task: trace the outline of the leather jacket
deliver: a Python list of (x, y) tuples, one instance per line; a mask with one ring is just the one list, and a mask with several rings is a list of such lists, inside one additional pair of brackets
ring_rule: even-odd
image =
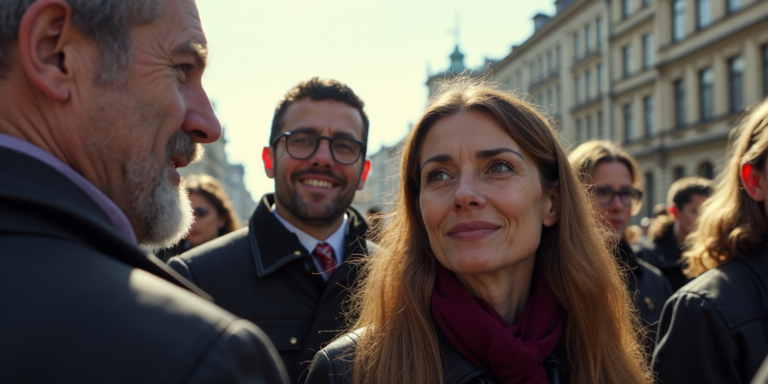
[(768, 240), (764, 240), (762, 244), (746, 256), (736, 257), (725, 265), (709, 270), (682, 288), (671, 297), (664, 307), (658, 331), (657, 345), (654, 355), (654, 369), (662, 383), (749, 383), (768, 353)]
[[(318, 352), (312, 361), (306, 384), (350, 384), (352, 377), (352, 361), (360, 331), (354, 331), (343, 336)], [(480, 367), (476, 366), (460, 353), (445, 337), (438, 329), (438, 340), (441, 353), (441, 363), (443, 371), (444, 383), (449, 384), (495, 384), (499, 381)], [(547, 379), (550, 384), (563, 384), (568, 383), (569, 370), (570, 366), (564, 359), (565, 355), (561, 341), (557, 348), (544, 362), (544, 366), (547, 372)]]

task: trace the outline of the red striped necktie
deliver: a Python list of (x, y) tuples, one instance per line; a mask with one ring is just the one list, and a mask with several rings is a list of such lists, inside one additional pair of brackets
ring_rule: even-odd
[(320, 263), (322, 267), (320, 273), (328, 273), (327, 277), (330, 279), (334, 271), (336, 266), (334, 252), (332, 247), (328, 244), (324, 244), (318, 243), (312, 254)]

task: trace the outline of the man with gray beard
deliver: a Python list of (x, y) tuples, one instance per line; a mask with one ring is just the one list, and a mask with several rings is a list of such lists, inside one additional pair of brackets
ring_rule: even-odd
[(193, 213), (176, 168), (185, 166), (202, 156), (202, 145), (216, 141), (222, 132), (201, 82), (206, 60), (206, 42), (194, 0), (3, 0), (0, 4), (0, 232), (0, 382), (117, 382), (134, 383), (217, 382), (287, 383), (287, 375), (271, 342), (258, 327), (211, 304), (210, 297), (144, 250), (166, 247), (178, 241), (190, 227)]
[(267, 175), (275, 180), (275, 193), (264, 196), (251, 217), (248, 226), (204, 244), (168, 261), (170, 266), (211, 295), (217, 304), (237, 315), (252, 321), (262, 328), (274, 342), (288, 371), (292, 383), (303, 383), (308, 364), (318, 350), (344, 328), (344, 304), (355, 281), (359, 263), (374, 245), (364, 240), (368, 228), (364, 217), (350, 206), (356, 191), (363, 188), (370, 164), (364, 157), (369, 125), (362, 100), (346, 85), (336, 80), (314, 78), (300, 83), (288, 91), (275, 110), (269, 141), (262, 154)]

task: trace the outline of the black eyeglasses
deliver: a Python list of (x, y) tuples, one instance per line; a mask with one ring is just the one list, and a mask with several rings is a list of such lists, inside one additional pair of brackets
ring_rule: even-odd
[(601, 206), (607, 206), (611, 204), (616, 196), (618, 196), (620, 201), (623, 206), (628, 207), (633, 205), (639, 203), (642, 198), (642, 193), (640, 190), (633, 188), (622, 188), (619, 190), (615, 190), (608, 186), (596, 186), (592, 185), (591, 188), (593, 189), (596, 202)]
[(207, 216), (210, 212), (210, 209), (206, 207), (198, 207), (193, 210), (193, 215), (198, 218), (203, 218)]
[(319, 146), (320, 140), (324, 139), (328, 139), (331, 154), (334, 160), (340, 164), (349, 165), (354, 163), (358, 160), (367, 143), (346, 137), (336, 137), (318, 136), (312, 133), (301, 131), (302, 132), (285, 132), (279, 135), (270, 145), (274, 147), (281, 138), (286, 137), (286, 149), (289, 155), (298, 160), (304, 160), (309, 158), (314, 155)]

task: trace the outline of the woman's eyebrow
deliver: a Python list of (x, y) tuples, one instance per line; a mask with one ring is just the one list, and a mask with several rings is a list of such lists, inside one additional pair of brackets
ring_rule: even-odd
[(440, 154), (431, 157), (427, 159), (422, 163), (421, 168), (423, 169), (427, 163), (434, 162), (445, 162), (452, 161), (453, 159), (450, 155), (444, 154)]
[(480, 159), (485, 159), (490, 158), (502, 153), (512, 153), (518, 156), (525, 162), (525, 160), (522, 155), (518, 152), (510, 148), (500, 147), (501, 148), (490, 149), (478, 151), (475, 154), (476, 157)]

